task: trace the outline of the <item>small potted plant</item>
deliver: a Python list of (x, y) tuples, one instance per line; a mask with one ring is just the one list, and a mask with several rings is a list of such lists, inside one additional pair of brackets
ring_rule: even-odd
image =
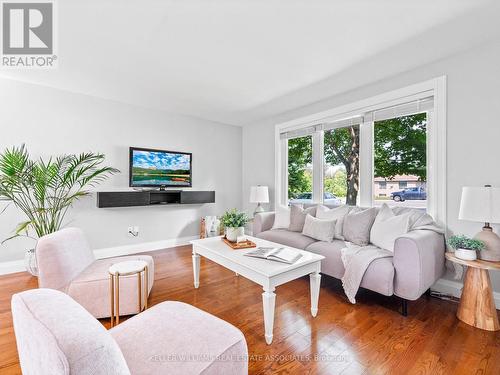
[(484, 242), (480, 240), (470, 238), (466, 236), (462, 235), (454, 235), (448, 239), (448, 245), (455, 250), (455, 256), (460, 259), (467, 260), (477, 260), (477, 251), (484, 250), (485, 246)]
[(243, 212), (240, 212), (236, 209), (232, 209), (225, 212), (221, 218), (221, 222), (224, 227), (227, 240), (232, 242), (236, 242), (238, 236), (244, 236), (244, 226), (248, 223), (249, 219), (247, 215)]

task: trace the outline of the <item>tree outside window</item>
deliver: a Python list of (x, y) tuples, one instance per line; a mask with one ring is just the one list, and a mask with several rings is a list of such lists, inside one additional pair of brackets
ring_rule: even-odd
[[(420, 185), (426, 182), (426, 144), (427, 140), (426, 133), (427, 127), (426, 112), (374, 122), (374, 177), (381, 177), (390, 182), (397, 176), (413, 175), (418, 177)], [(347, 204), (352, 205), (356, 204), (359, 191), (359, 149), (359, 125), (324, 131), (324, 191), (329, 192), (339, 197), (344, 197)], [(289, 179), (288, 190), (289, 198), (294, 198), (300, 193), (312, 191), (312, 136), (288, 140), (288, 171)]]
[(312, 192), (312, 136), (307, 136), (288, 140), (288, 198), (291, 199), (297, 198), (301, 193)]
[(345, 197), (346, 203), (350, 205), (355, 205), (356, 203), (359, 190), (359, 125), (329, 130), (324, 132), (324, 149), (325, 165), (329, 168), (338, 168), (336, 173), (330, 181), (325, 174), (324, 181), (324, 190), (330, 192), (340, 197)]
[(374, 133), (374, 176), (392, 179), (397, 175), (415, 175), (422, 181), (426, 181), (426, 162), (427, 158), (426, 151), (427, 138), (426, 134), (427, 128), (426, 113), (417, 114), (406, 116), (375, 122)]

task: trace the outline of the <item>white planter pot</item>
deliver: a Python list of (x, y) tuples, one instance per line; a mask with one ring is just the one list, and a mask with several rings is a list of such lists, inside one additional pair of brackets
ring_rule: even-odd
[(465, 260), (476, 260), (477, 258), (477, 254), (476, 250), (462, 249), (460, 248), (455, 250), (455, 256), (460, 259)]
[(231, 228), (227, 227), (229, 228), (226, 228), (226, 237), (228, 240), (232, 242), (236, 242), (238, 236), (243, 236), (244, 234), (244, 227)]
[(35, 251), (35, 249), (29, 249), (25, 254), (25, 265), (26, 269), (30, 274), (34, 276), (38, 276), (38, 269)]

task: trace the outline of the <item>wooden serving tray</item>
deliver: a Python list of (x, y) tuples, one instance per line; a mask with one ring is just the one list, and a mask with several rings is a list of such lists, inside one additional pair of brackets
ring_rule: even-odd
[(249, 240), (243, 242), (239, 242), (239, 243), (229, 241), (226, 237), (222, 237), (222, 240), (229, 246), (233, 249), (235, 250), (242, 249), (251, 248), (255, 248), (256, 246), (257, 245), (253, 242)]

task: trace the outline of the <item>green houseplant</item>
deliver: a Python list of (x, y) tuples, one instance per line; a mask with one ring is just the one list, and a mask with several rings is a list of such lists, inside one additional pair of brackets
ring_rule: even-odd
[(472, 239), (464, 235), (453, 235), (448, 240), (448, 245), (455, 250), (455, 257), (466, 260), (475, 260), (477, 257), (477, 251), (483, 250), (485, 248), (485, 244), (482, 240)]
[[(84, 153), (77, 155), (64, 155), (46, 160), (40, 159), (32, 160), (25, 146), (21, 146), (7, 149), (0, 155), (0, 199), (8, 201), (23, 212), (27, 219), (17, 225), (12, 236), (2, 242), (21, 236), (25, 236), (36, 239), (59, 230), (63, 226), (64, 220), (69, 208), (78, 200), (91, 194), (88, 189), (95, 186), (119, 170), (103, 165), (105, 158), (103, 154), (95, 153)], [(34, 250), (29, 250), (27, 256), (27, 269), (36, 275), (36, 267), (34, 259)], [(1, 213), (6, 210), (6, 206)]]
[(235, 208), (225, 212), (221, 218), (221, 223), (225, 229), (226, 237), (229, 241), (236, 242), (238, 236), (244, 236), (244, 226), (249, 222), (249, 217), (244, 212), (240, 212)]

